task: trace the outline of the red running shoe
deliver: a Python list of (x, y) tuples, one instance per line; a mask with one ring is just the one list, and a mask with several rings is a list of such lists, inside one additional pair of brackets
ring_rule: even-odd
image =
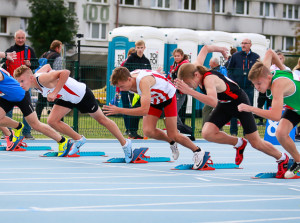
[(247, 144), (247, 140), (246, 140), (243, 138), (242, 137), (243, 143), (240, 147), (234, 147), (236, 150), (235, 164), (238, 165), (240, 165), (241, 164), (243, 160), (243, 156), (244, 150)]
[(286, 155), (286, 159), (285, 160), (278, 163), (278, 172), (276, 174), (276, 178), (284, 178), (284, 174), (287, 172), (288, 168), (289, 156), (288, 158), (287, 154), (284, 155)]

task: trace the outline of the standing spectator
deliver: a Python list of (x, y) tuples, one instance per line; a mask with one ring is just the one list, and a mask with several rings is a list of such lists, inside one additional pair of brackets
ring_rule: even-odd
[[(263, 108), (266, 102), (266, 107), (268, 110), (271, 105), (272, 100), (267, 97), (266, 94), (267, 93), (263, 93), (259, 92), (259, 95), (257, 101), (257, 107), (263, 109)], [(285, 70), (291, 70), (290, 68), (284, 65), (285, 59), (285, 58), (282, 52), (278, 51), (276, 53), (278, 56), (280, 60), (285, 67)], [(280, 70), (275, 64), (272, 64), (270, 68), (271, 73), (273, 71)], [(260, 126), (264, 125), (263, 118), (261, 117), (259, 117), (259, 122), (256, 124)]]
[[(12, 46), (5, 51), (6, 53), (15, 51), (17, 55), (17, 59), (13, 60), (15, 61), (4, 60), (5, 62), (3, 66), (3, 68), (7, 70), (12, 77), (15, 69), (22, 65), (26, 65), (28, 67), (33, 70), (38, 67), (37, 66), (37, 61), (35, 53), (33, 49), (34, 48), (32, 48), (25, 44), (26, 40), (26, 33), (22, 30), (18, 30), (17, 32), (16, 30), (14, 37), (15, 41), (15, 45)], [(31, 134), (31, 128), (23, 116), (23, 120), (24, 126), (22, 133), (26, 140), (27, 139), (34, 139), (34, 138)], [(7, 113), (8, 117), (12, 118), (13, 114), (13, 109)]]
[[(227, 70), (225, 66), (221, 66), (218, 58), (214, 57), (215, 58), (211, 58), (209, 62), (209, 65), (212, 71), (216, 71), (222, 74), (227, 77)], [(214, 107), (208, 106), (210, 105), (205, 104), (202, 110), (202, 121), (203, 119), (202, 128), (204, 125), (206, 121), (207, 123), (210, 113), (212, 112), (213, 108)]]
[[(129, 135), (130, 133), (130, 116), (124, 115), (123, 116), (124, 122), (126, 130), (125, 133), (125, 135)], [(133, 47), (129, 49), (127, 54), (127, 58), (122, 62), (120, 66), (124, 66), (124, 65), (128, 58), (131, 54), (136, 52), (134, 47)], [(120, 90), (117, 86), (116, 88), (116, 94), (115, 99), (117, 99), (119, 97), (120, 93)], [(116, 106), (118, 105), (116, 104), (115, 104)], [(116, 101), (118, 100), (114, 100)], [(128, 97), (127, 98), (128, 100)]]
[[(51, 44), (50, 46), (50, 50), (44, 53), (41, 57), (47, 59), (47, 63), (50, 64), (51, 68), (54, 70), (62, 70), (63, 68), (63, 63), (61, 55), (62, 46), (62, 42), (58, 40), (54, 40)], [(42, 112), (47, 103), (47, 98), (45, 98), (40, 94), (38, 94), (38, 100), (36, 106), (36, 112), (39, 120), (40, 120)], [(53, 106), (53, 102), (49, 105)]]
[[(191, 127), (184, 124), (184, 120), (186, 113), (187, 98), (186, 94), (181, 93), (179, 90), (176, 90), (177, 106), (177, 114), (178, 112), (177, 121), (177, 127), (180, 132), (181, 133), (191, 135), (189, 136), (188, 136), (193, 142), (195, 139), (193, 135), (192, 129)], [(178, 48), (174, 50), (172, 54), (174, 58), (174, 62), (173, 65), (171, 65), (168, 78), (170, 78), (173, 83), (176, 78), (177, 78), (177, 74), (180, 66), (185, 63), (189, 63), (188, 56), (184, 53), (182, 49)]]
[[(130, 72), (135, 70), (138, 69), (147, 69), (151, 70), (151, 65), (149, 59), (145, 57), (144, 52), (146, 48), (145, 43), (143, 40), (139, 40), (135, 42), (135, 48), (136, 52), (131, 54), (127, 59), (124, 65)], [(127, 91), (122, 91), (121, 94), (121, 98), (123, 105), (124, 108), (134, 108), (139, 107), (141, 106), (139, 98), (140, 97), (138, 94), (134, 94)], [(135, 139), (143, 139), (143, 137), (137, 134), (139, 124), (140, 116), (126, 116), (129, 118), (130, 128), (129, 137)]]
[[(259, 55), (253, 52), (252, 52), (251, 48), (252, 44), (251, 40), (246, 38), (241, 42), (242, 51), (237, 52), (233, 54), (230, 60), (228, 67), (228, 77), (234, 81), (245, 91), (249, 98), (251, 106), (253, 104), (254, 92), (254, 88), (252, 84), (248, 79), (248, 74), (251, 68), (255, 62), (259, 59)], [(231, 120), (230, 133), (232, 135), (237, 135), (238, 131), (237, 124), (237, 120), (238, 119), (234, 118)]]
[(227, 69), (231, 59), (232, 55), (237, 52), (237, 48), (233, 47), (231, 47), (230, 50), (230, 55), (224, 65), (226, 68)]

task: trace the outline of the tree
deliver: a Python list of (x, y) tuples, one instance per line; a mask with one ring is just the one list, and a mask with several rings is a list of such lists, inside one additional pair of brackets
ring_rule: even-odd
[(77, 32), (78, 27), (76, 14), (64, 6), (64, 0), (28, 0), (29, 4), (29, 8), (33, 16), (29, 18), (28, 27), (28, 32), (32, 45), (35, 50), (37, 55), (40, 55), (44, 52), (48, 50), (52, 41), (56, 39), (64, 43), (74, 43), (74, 37)]

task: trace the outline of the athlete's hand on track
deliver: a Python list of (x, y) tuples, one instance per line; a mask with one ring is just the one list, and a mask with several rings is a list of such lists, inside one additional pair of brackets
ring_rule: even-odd
[(106, 105), (103, 106), (103, 113), (106, 115), (110, 115), (119, 114), (118, 109), (119, 111), (119, 107), (118, 107), (114, 105), (111, 105), (110, 102), (108, 106)]
[(238, 110), (241, 112), (251, 112), (251, 107), (253, 107), (246, 104), (242, 103), (239, 105), (238, 106)]

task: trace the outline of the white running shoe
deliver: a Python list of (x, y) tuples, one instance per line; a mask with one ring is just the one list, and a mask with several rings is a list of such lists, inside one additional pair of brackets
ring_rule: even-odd
[(132, 143), (130, 139), (126, 139), (127, 146), (122, 146), (123, 149), (125, 154), (125, 161), (126, 163), (130, 163), (133, 157), (132, 148)]
[(70, 151), (68, 155), (72, 155), (77, 153), (79, 151), (80, 147), (86, 143), (86, 139), (83, 135), (82, 138), (78, 140), (74, 140), (74, 142), (71, 148), (70, 147)]
[(298, 163), (294, 162), (292, 166), (288, 169), (284, 175), (284, 178), (288, 178), (286, 179), (292, 178), (297, 175), (297, 174), (300, 169), (300, 163)]
[(198, 168), (202, 165), (204, 156), (205, 155), (205, 151), (203, 149), (199, 152), (194, 152), (193, 160), (194, 162), (193, 169), (200, 169)]
[(179, 156), (179, 154), (178, 145), (176, 141), (173, 145), (170, 145), (170, 149), (172, 150), (172, 155), (174, 160), (177, 160)]

